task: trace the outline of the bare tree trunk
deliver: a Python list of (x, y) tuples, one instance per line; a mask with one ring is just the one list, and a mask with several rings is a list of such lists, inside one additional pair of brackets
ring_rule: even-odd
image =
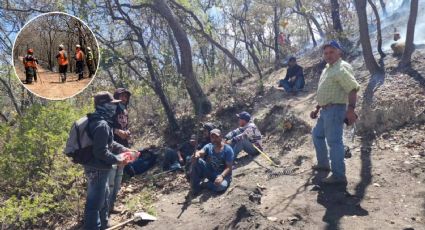
[(387, 55), (383, 52), (382, 47), (382, 41), (381, 24), (380, 17), (376, 6), (373, 2), (372, 0), (368, 0), (368, 2), (370, 5), (375, 15), (376, 20), (377, 24), (377, 49), (382, 59), (383, 58)]
[[(314, 48), (315, 47), (317, 46), (317, 42), (316, 42), (314, 34), (310, 21), (309, 17), (305, 17), (304, 15), (304, 17), (306, 21), (309, 32), (313, 43)], [(296, 0), (296, 5), (297, 11), (301, 12), (302, 4), (301, 0)]]
[(190, 43), (186, 33), (183, 29), (171, 10), (167, 4), (164, 0), (154, 0), (152, 8), (160, 13), (165, 19), (168, 23), (173, 32), (180, 49), (181, 65), (181, 70), (182, 74), (185, 78), (185, 82), (186, 88), (192, 101), (194, 105), (195, 110), (197, 114), (208, 114), (212, 109), (211, 103), (203, 91), (197, 80), (195, 75), (193, 71), (192, 60), (192, 52)]
[(177, 69), (178, 73), (181, 73), (181, 67), (180, 60), (177, 48), (175, 43), (174, 38), (172, 35), (172, 32), (168, 26), (167, 31), (167, 33), (170, 44), (171, 48), (172, 47), (174, 55), (174, 59)]
[(278, 14), (278, 8), (276, 4), (273, 8), (274, 14), (273, 22), (274, 34), (274, 43), (275, 61), (275, 70), (278, 70), (280, 67), (280, 58), (279, 45), (278, 40), (280, 31), (279, 30), (279, 22), (280, 18)]
[(247, 74), (252, 77), (252, 73), (227, 49), (221, 45), (216, 41), (207, 33), (205, 31), (203, 25), (199, 19), (194, 13), (178, 3), (176, 1), (170, 0), (175, 6), (187, 13), (193, 18), (200, 28), (199, 30), (195, 28), (194, 29), (199, 33), (206, 39), (215, 46), (219, 49), (227, 56), (232, 60), (232, 62), (236, 64), (242, 73)]
[[(4, 79), (1, 77), (0, 76), (0, 81), (4, 86), (5, 87), (8, 94), (11, 100), (16, 112), (17, 112), (20, 117), (22, 114), (22, 112), (17, 102), (17, 100), (14, 94), (12, 93), (14, 92), (11, 88), (10, 84)], [(9, 77), (11, 76), (10, 71), (8, 75)]]
[(415, 50), (414, 39), (415, 28), (418, 10), (418, 0), (411, 0), (410, 11), (409, 20), (408, 20), (406, 36), (405, 49), (401, 60), (398, 66), (402, 68), (410, 66), (411, 62), (411, 58), (412, 54)]
[(355, 2), (356, 6), (356, 10), (358, 18), (359, 24), (360, 39), (362, 47), (363, 55), (366, 66), (369, 71), (372, 75), (382, 72), (382, 70), (377, 63), (373, 55), (372, 49), (370, 41), (367, 18), (366, 5), (367, 4), (366, 0), (356, 0)]
[(339, 4), (338, 0), (331, 0), (331, 12), (333, 25), (333, 29), (339, 34), (340, 34), (344, 31), (343, 30), (342, 24), (340, 19)]
[(379, 0), (380, 2), (381, 7), (383, 12), (383, 16), (386, 17), (387, 17), (388, 14), (386, 9), (386, 5), (384, 1), (385, 0)]

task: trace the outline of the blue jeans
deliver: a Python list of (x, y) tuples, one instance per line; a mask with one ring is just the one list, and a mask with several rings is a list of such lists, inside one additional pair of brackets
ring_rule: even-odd
[(108, 178), (111, 170), (101, 170), (90, 167), (84, 167), (85, 173), (87, 180), (87, 195), (85, 207), (84, 220), (84, 230), (91, 230), (106, 229), (108, 221), (108, 207), (109, 209), (108, 200), (109, 193), (108, 182)]
[(123, 168), (121, 167), (117, 167), (117, 165), (113, 165), (112, 167), (113, 167), (109, 175), (109, 189), (110, 193), (109, 198), (109, 211), (111, 211), (113, 210), (115, 201), (118, 193), (121, 187), (121, 185), (123, 174)]
[(303, 77), (297, 77), (295, 81), (296, 82), (290, 82), (287, 80), (280, 80), (279, 85), (284, 88), (286, 92), (301, 91), (302, 87), (303, 89), (304, 87), (305, 82)]
[(231, 178), (230, 176), (226, 176), (220, 185), (215, 185), (214, 182), (217, 177), (222, 172), (217, 172), (208, 164), (203, 159), (199, 159), (192, 165), (192, 169), (190, 177), (191, 177), (191, 185), (192, 191), (197, 192), (201, 190), (200, 182), (207, 177), (208, 181), (207, 187), (211, 190), (216, 192), (220, 192), (225, 191), (230, 184)]
[(332, 173), (335, 177), (340, 178), (345, 178), (344, 148), (343, 139), (343, 128), (346, 111), (346, 105), (334, 105), (332, 106), (321, 110), (317, 123), (312, 132), (314, 145), (316, 150), (316, 155), (319, 166), (324, 167), (329, 167), (329, 162), (328, 153), (330, 157)]
[(254, 155), (258, 154), (258, 151), (254, 148), (253, 143), (252, 143), (247, 139), (242, 139), (242, 140), (235, 142), (234, 141), (231, 145), (234, 152), (234, 159), (237, 159), (237, 155), (243, 150), (244, 151), (250, 155)]

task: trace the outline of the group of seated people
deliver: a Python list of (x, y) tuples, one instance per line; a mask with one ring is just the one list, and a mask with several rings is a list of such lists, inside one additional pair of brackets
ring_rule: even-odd
[(234, 163), (238, 155), (242, 150), (252, 156), (258, 155), (260, 150), (262, 150), (261, 139), (261, 133), (253, 122), (249, 113), (245, 111), (237, 114), (239, 127), (223, 136), (221, 130), (216, 127), (213, 123), (205, 123), (202, 128), (203, 135), (199, 144), (196, 135), (192, 135), (189, 140), (181, 145), (177, 150), (167, 149), (165, 154), (163, 168), (165, 170), (184, 170), (191, 185), (192, 194), (198, 195), (204, 187), (216, 192), (222, 192), (226, 190), (230, 184), (232, 179), (232, 171), (234, 167)]

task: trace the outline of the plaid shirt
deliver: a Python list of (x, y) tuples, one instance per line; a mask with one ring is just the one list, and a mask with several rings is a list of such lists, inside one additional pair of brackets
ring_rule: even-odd
[(340, 59), (335, 63), (333, 65), (327, 64), (320, 77), (317, 91), (316, 100), (321, 107), (328, 104), (347, 104), (348, 100), (348, 94), (353, 90), (359, 91), (360, 86), (354, 77), (353, 69), (350, 64)]
[(244, 126), (245, 127), (240, 127), (228, 133), (225, 137), (226, 140), (232, 140), (233, 143), (240, 141), (244, 139), (247, 139), (261, 149), (262, 145), (261, 141), (262, 137), (260, 130), (258, 129), (254, 123), (251, 122)]

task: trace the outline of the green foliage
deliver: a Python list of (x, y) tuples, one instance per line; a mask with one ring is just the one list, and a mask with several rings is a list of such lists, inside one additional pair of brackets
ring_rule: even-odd
[(82, 176), (82, 169), (73, 163), (62, 153), (72, 122), (76, 120), (88, 112), (88, 107), (76, 109), (67, 102), (51, 102), (44, 106), (37, 104), (28, 109), (15, 126), (0, 126), (0, 134), (5, 140), (0, 146), (2, 154), (0, 156), (0, 171), (2, 178), (0, 185), (2, 189), (4, 202), (0, 205), (0, 223), (17, 227), (23, 227), (36, 222), (38, 217), (45, 214), (70, 210), (77, 211), (77, 209), (72, 207), (75, 200), (82, 191), (77, 189), (76, 184)]

